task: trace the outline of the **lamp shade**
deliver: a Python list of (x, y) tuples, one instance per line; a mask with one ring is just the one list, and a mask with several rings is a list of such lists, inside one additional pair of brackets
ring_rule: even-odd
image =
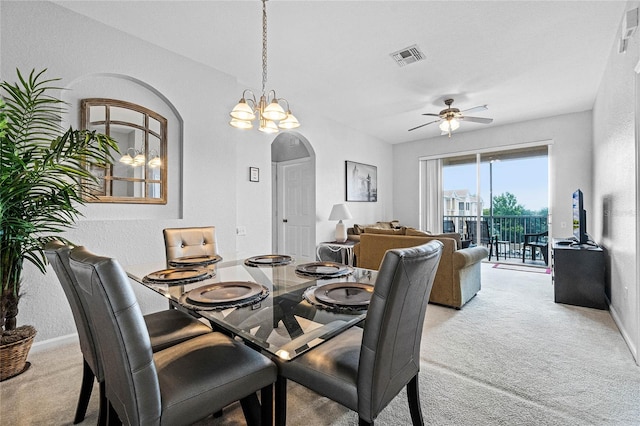
[(351, 219), (352, 217), (346, 205), (344, 204), (335, 204), (332, 209), (330, 215), (329, 220), (342, 220)]

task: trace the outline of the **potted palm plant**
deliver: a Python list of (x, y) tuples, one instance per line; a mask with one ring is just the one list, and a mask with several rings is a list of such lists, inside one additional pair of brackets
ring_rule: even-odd
[(21, 294), (21, 280), (24, 261), (29, 261), (45, 274), (46, 259), (43, 252), (44, 244), (72, 226), (81, 213), (78, 209), (83, 203), (83, 194), (90, 194), (97, 181), (86, 166), (106, 166), (112, 162), (112, 151), (118, 152), (117, 143), (105, 135), (84, 130), (64, 129), (61, 123), (66, 104), (54, 95), (61, 90), (53, 85), (58, 79), (45, 79), (45, 70), (37, 73), (34, 69), (26, 79), (18, 70), (16, 83), (0, 81), (0, 284), (1, 288), (0, 303), (0, 381), (21, 373), (29, 367), (26, 358), (35, 334), (35, 329), (28, 325), (17, 327), (18, 304)]

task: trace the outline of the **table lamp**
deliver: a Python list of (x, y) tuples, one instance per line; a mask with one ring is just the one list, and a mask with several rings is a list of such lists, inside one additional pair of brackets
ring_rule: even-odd
[(347, 235), (346, 228), (342, 220), (351, 219), (352, 217), (350, 213), (345, 204), (335, 204), (332, 209), (330, 215), (329, 220), (339, 220), (336, 226), (335, 239), (338, 242), (345, 242), (347, 239)]

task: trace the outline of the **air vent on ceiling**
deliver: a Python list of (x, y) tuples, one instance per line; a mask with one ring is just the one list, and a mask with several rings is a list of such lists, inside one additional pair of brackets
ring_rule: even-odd
[(424, 60), (425, 56), (418, 47), (417, 45), (413, 45), (406, 48), (390, 54), (390, 55), (396, 62), (400, 67), (419, 61)]

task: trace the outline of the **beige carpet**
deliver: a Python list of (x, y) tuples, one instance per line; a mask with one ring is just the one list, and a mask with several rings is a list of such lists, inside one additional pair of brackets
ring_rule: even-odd
[[(428, 307), (423, 340), (420, 379), (422, 408), (426, 425), (640, 425), (640, 372), (608, 312), (554, 303), (550, 275), (493, 268), (491, 264), (483, 264), (483, 289), (460, 311), (433, 305)], [(30, 355), (33, 367), (23, 375), (0, 384), (0, 423), (8, 425), (71, 425), (80, 383), (81, 355), (76, 345)], [(352, 412), (295, 384), (289, 385), (288, 425), (357, 425), (357, 416)], [(404, 391), (384, 411), (377, 420), (377, 425), (409, 425), (410, 420)], [(239, 407), (235, 405), (226, 409), (223, 419), (204, 419), (198, 425), (242, 425), (244, 421)], [(87, 419), (82, 424), (96, 424), (97, 398), (92, 398)]]
[(505, 269), (524, 272), (538, 273), (547, 274), (551, 274), (551, 269), (547, 267), (534, 266), (530, 265), (521, 264), (505, 263), (495, 263), (493, 268), (500, 269)]

